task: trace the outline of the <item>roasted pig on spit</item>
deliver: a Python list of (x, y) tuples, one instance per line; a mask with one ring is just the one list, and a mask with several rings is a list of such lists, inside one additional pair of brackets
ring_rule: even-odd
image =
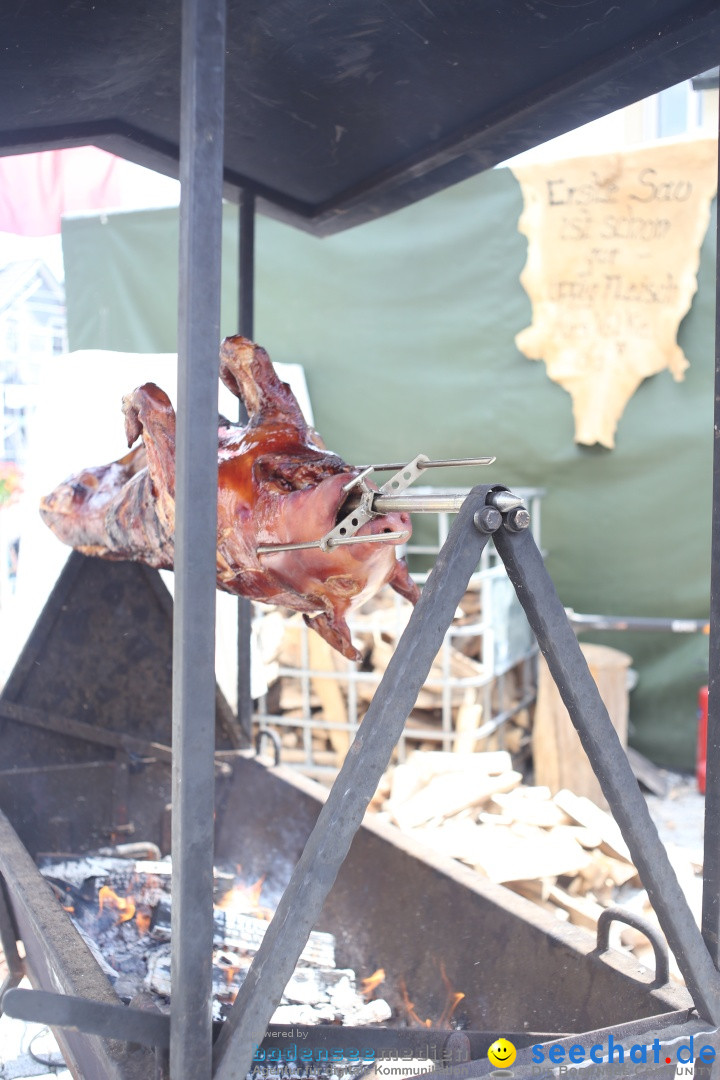
[[(411, 533), (410, 518), (403, 512), (374, 517), (358, 531), (357, 537), (389, 534), (386, 542), (358, 542), (347, 546), (258, 553), (258, 547), (319, 540), (347, 513), (348, 483), (361, 471), (325, 449), (316, 432), (307, 425), (290, 387), (279, 379), (265, 350), (241, 336), (226, 338), (221, 347), (220, 377), (233, 394), (244, 401), (250, 420), (242, 427), (220, 418), (218, 432), (218, 509), (217, 586), (225, 591), (301, 611), (309, 625), (349, 660), (361, 658), (351, 641), (345, 617), (387, 583), (414, 603), (419, 595), (404, 561), (396, 558), (395, 546)], [(142, 442), (114, 464), (86, 469), (63, 483), (41, 501), (41, 517), (60, 539), (86, 555), (142, 562), (157, 568), (172, 569), (174, 553), (175, 477), (175, 412), (165, 392), (149, 382), (123, 398), (127, 445)]]

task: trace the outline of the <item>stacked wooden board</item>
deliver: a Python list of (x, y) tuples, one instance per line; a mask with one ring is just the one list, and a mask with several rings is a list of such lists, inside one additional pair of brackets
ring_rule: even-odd
[[(506, 751), (481, 753), (413, 752), (405, 762), (388, 771), (371, 804), (378, 817), (419, 839), (432, 850), (461, 861), (489, 879), (519, 893), (563, 919), (594, 932), (602, 909), (617, 903), (654, 920), (652, 910), (615, 819), (589, 799), (564, 788), (553, 796), (547, 787), (526, 784)], [(652, 950), (646, 938), (634, 930), (614, 923), (612, 945), (631, 949), (640, 961), (653, 968)], [(688, 859), (680, 873), (693, 878), (702, 868)], [(680, 977), (676, 965), (671, 964), (674, 976)]]

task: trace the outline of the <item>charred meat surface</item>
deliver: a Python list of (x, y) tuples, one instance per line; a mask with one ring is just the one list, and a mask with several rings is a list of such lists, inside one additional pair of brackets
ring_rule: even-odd
[[(221, 343), (220, 377), (231, 392), (245, 403), (249, 419), (245, 427), (220, 419), (218, 429), (218, 505), (217, 588), (303, 612), (308, 624), (348, 659), (360, 659), (350, 637), (345, 617), (387, 583), (414, 603), (419, 595), (403, 560), (396, 559), (395, 541), (257, 555), (258, 546), (318, 540), (334, 527), (348, 498), (344, 485), (360, 471), (325, 449), (317, 433), (307, 425), (290, 387), (278, 378), (266, 350), (237, 335)], [(174, 553), (175, 489), (175, 412), (165, 392), (149, 382), (123, 398), (125, 430), (130, 452), (110, 465), (88, 468), (66, 480), (41, 501), (41, 516), (59, 539), (85, 554), (104, 558), (140, 561), (157, 568), (172, 569)], [(376, 517), (359, 530), (358, 537), (398, 532), (410, 534), (410, 518), (402, 512)]]

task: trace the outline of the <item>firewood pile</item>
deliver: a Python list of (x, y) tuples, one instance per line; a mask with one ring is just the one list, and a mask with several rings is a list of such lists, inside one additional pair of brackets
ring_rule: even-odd
[[(301, 616), (268, 612), (261, 621), (260, 634), (270, 677), (266, 711), (282, 726), (282, 761), (291, 765), (306, 761), (309, 740), (315, 765), (340, 767), (353, 737), (353, 728), (362, 720), (410, 616), (412, 607), (386, 588), (352, 619), (353, 640), (364, 656), (359, 666), (348, 662), (316, 634), (307, 631)], [(517, 754), (529, 746), (530, 712), (535, 690), (524, 685), (520, 665), (497, 679), (485, 653), (481, 617), (481, 591), (470, 587), (458, 607), (450, 638), (439, 652), (407, 723), (404, 737), (411, 747), (422, 749), (486, 750), (496, 744), (496, 736), (487, 730), (487, 721), (501, 712), (512, 713), (503, 726), (503, 744)], [(313, 720), (309, 738), (301, 725), (293, 727), (292, 720), (308, 719)]]
[[(441, 855), (457, 859), (490, 880), (507, 887), (538, 904), (556, 917), (596, 933), (598, 917), (604, 908), (618, 904), (657, 922), (619, 829), (613, 818), (587, 798), (563, 789), (553, 796), (547, 787), (524, 784), (522, 774), (514, 769), (509, 752), (466, 753), (416, 752), (386, 773), (371, 806), (378, 819), (398, 827)], [(640, 962), (654, 970), (653, 950), (642, 933), (616, 922), (611, 927), (611, 946), (631, 950)], [(702, 870), (688, 859), (676, 868), (682, 881)], [(671, 956), (671, 973), (680, 980), (679, 969)]]

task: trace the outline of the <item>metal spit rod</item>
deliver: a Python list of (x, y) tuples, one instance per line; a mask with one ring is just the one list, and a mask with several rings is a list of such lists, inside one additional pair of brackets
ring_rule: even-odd
[(328, 539), (325, 543), (321, 540), (274, 545), (264, 545), (257, 548), (257, 554), (273, 554), (279, 552), (297, 550), (305, 550), (324, 547), (331, 548), (352, 544), (381, 543), (381, 542), (404, 541), (408, 539), (411, 534), (407, 531), (397, 531), (377, 535), (365, 536), (350, 536), (343, 538)]
[[(484, 457), (473, 457), (438, 460), (424, 460), (418, 461), (418, 468), (422, 470), (433, 468), (453, 467), (482, 466), (493, 464), (496, 460), (496, 456), (486, 456)], [(376, 464), (360, 467), (364, 475), (372, 471), (393, 471), (405, 468), (405, 463), (394, 463)]]

